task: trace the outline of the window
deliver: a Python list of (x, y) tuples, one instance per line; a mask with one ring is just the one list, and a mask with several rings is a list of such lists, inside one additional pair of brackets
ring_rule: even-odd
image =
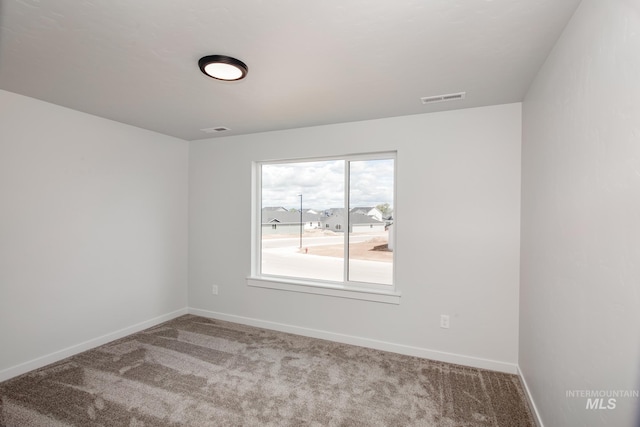
[[(334, 289), (374, 290), (378, 293), (394, 293), (394, 265), (393, 238), (395, 191), (395, 152), (344, 157), (274, 162), (260, 162), (255, 164), (255, 183), (254, 246), (252, 278), (276, 282), (297, 283)], [(277, 233), (269, 232), (264, 228), (275, 219), (280, 225)], [(318, 227), (304, 227), (316, 223)], [(278, 211), (273, 207), (285, 207)]]

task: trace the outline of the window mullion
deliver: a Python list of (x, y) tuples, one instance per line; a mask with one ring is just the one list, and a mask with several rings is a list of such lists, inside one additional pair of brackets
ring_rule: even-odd
[(252, 267), (253, 270), (252, 275), (262, 275), (262, 208), (262, 164), (258, 164), (256, 168), (254, 169), (255, 173), (254, 179), (252, 184), (255, 185), (254, 191), (256, 202), (256, 206), (253, 214), (254, 216), (253, 224), (254, 229), (252, 233), (255, 247), (254, 252), (255, 261)]
[(344, 197), (345, 217), (344, 221), (342, 225), (344, 232), (344, 281), (346, 284), (349, 280), (349, 211), (350, 189), (350, 161), (345, 160), (345, 166)]

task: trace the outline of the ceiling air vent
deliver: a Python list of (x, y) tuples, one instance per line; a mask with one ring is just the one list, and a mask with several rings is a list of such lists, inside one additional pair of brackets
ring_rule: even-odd
[(224, 127), (218, 126), (220, 127), (214, 127), (202, 129), (199, 129), (203, 132), (209, 134), (228, 131), (231, 129)]
[(451, 94), (441, 95), (426, 97), (422, 97), (421, 100), (423, 104), (429, 104), (433, 103), (449, 101), (465, 99), (466, 95), (466, 92), (455, 93)]

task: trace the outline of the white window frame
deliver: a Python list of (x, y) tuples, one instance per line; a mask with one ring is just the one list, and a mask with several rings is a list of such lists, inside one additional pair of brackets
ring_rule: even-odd
[[(370, 301), (393, 304), (399, 304), (401, 295), (397, 287), (396, 276), (397, 248), (395, 238), (397, 231), (389, 235), (390, 242), (393, 246), (394, 250), (392, 285), (347, 281), (349, 264), (348, 252), (349, 246), (349, 231), (348, 224), (343, 224), (345, 252), (344, 263), (344, 281), (340, 282), (312, 279), (302, 279), (282, 276), (268, 275), (261, 275), (261, 204), (262, 187), (261, 182), (261, 165), (320, 161), (345, 160), (345, 174), (344, 205), (348, 212), (349, 204), (349, 193), (350, 161), (356, 161), (390, 159), (394, 159), (394, 229), (397, 223), (396, 179), (397, 175), (397, 155), (395, 151), (387, 152), (304, 158), (254, 161), (252, 165), (252, 222), (251, 226), (252, 242), (251, 273), (247, 280), (249, 286), (272, 289)], [(345, 220), (350, 220), (347, 213)]]

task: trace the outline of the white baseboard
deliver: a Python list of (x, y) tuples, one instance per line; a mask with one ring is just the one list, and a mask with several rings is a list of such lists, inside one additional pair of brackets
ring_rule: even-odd
[(237, 323), (310, 337), (322, 339), (385, 351), (450, 363), (514, 374), (518, 372), (516, 364), (438, 351), (422, 348), (392, 343), (371, 339), (325, 331), (251, 318), (199, 309), (190, 307), (187, 312), (194, 315)]
[(522, 382), (526, 396), (534, 417), (535, 422), (538, 427), (545, 427), (541, 419), (540, 414), (536, 406), (525, 378), (525, 377), (520, 369), (519, 364), (517, 367), (517, 373)]
[(99, 346), (115, 340), (157, 325), (183, 315), (188, 314), (188, 308), (183, 308), (166, 314), (104, 335), (72, 346), (0, 371), (0, 382), (4, 381), (17, 376), (61, 360), (79, 353)]

